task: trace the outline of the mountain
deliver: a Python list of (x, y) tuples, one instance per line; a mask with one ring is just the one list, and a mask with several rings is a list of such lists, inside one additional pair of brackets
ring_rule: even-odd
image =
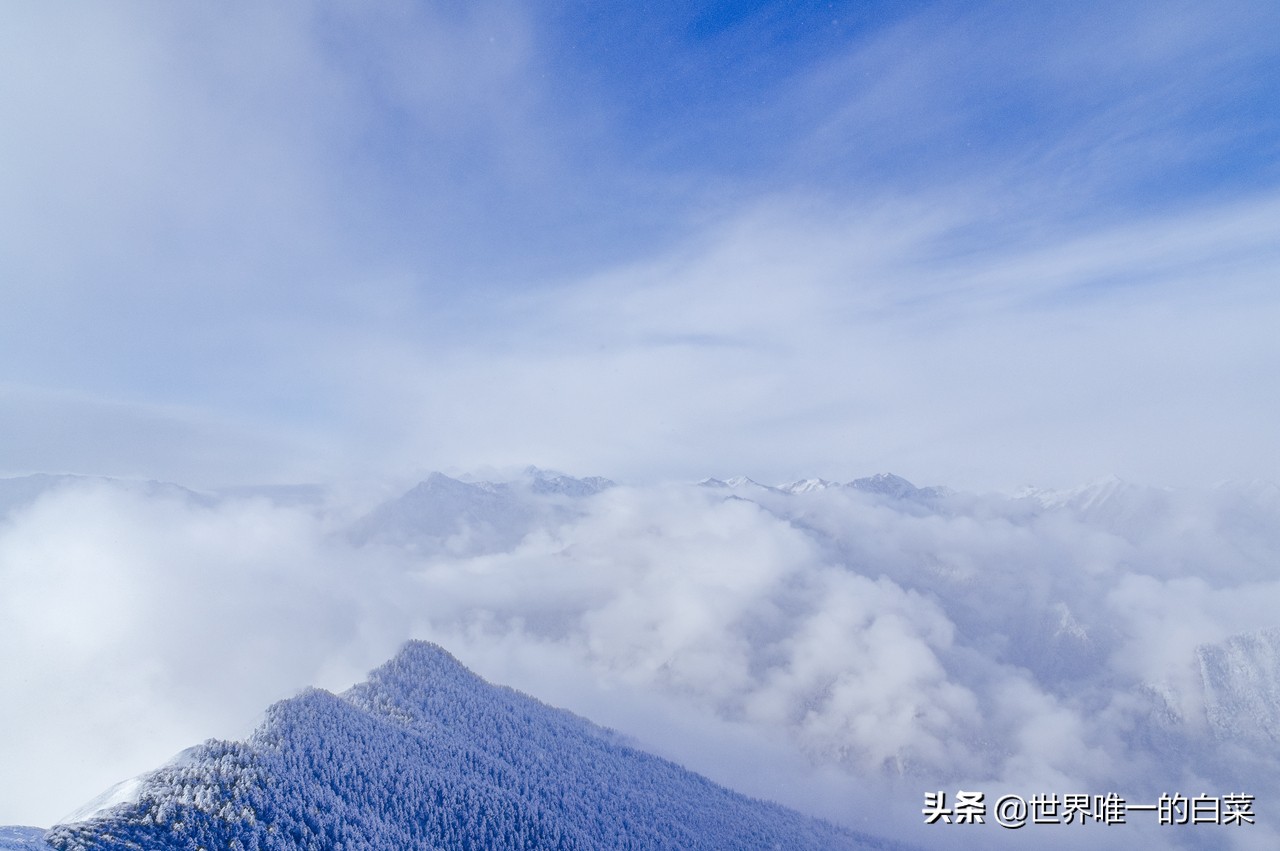
[(1204, 686), (1206, 715), (1214, 732), (1219, 738), (1236, 739), (1244, 738), (1271, 747), (1280, 742), (1280, 626), (1232, 636), (1223, 641), (1199, 646), (1196, 650)]
[(880, 473), (872, 476), (855, 479), (845, 484), (847, 488), (888, 498), (927, 501), (952, 496), (955, 492), (944, 486), (917, 487), (906, 479), (891, 473)]
[(1045, 511), (1064, 511), (1093, 526), (1106, 529), (1131, 539), (1138, 539), (1150, 534), (1168, 521), (1178, 508), (1178, 494), (1168, 489), (1133, 484), (1111, 475), (1074, 488), (1059, 490), (1028, 489), (1021, 492), (1020, 497), (1031, 500)]
[(398, 546), (445, 546), (452, 542), (458, 550), (503, 549), (513, 546), (527, 533), (536, 514), (531, 507), (508, 490), (484, 483), (478, 484), (468, 483), (437, 473), (433, 474), (402, 495), (380, 505), (353, 525), (349, 536), (358, 546), (374, 543)]
[(559, 495), (577, 499), (589, 497), (615, 486), (615, 482), (603, 477), (593, 476), (580, 479), (558, 473), (542, 471), (532, 467), (524, 471), (530, 492), (543, 495)]
[(881, 473), (872, 476), (856, 479), (847, 483), (846, 487), (856, 490), (894, 498), (902, 498), (914, 496), (918, 490), (912, 483), (901, 477), (890, 473)]
[(43, 494), (80, 483), (93, 480), (83, 476), (50, 474), (36, 474), (32, 475), (0, 479), (0, 518), (34, 502)]
[(438, 646), (413, 641), (362, 684), (339, 696), (315, 689), (272, 706), (259, 730), (246, 743), (209, 741), (141, 780), (81, 820), (54, 826), (45, 839), (56, 851), (124, 851), (128, 849), (257, 849), (263, 851), (302, 849), (479, 851), (483, 849), (787, 849), (827, 851), (900, 847), (734, 793), (670, 762), (629, 747), (616, 734), (515, 691), (484, 682)]
[(725, 480), (707, 478), (696, 483), (702, 487), (795, 495), (841, 487), (892, 499), (930, 499), (950, 495), (951, 491), (944, 487), (918, 488), (906, 479), (891, 473), (882, 473), (857, 479), (844, 484), (820, 478), (808, 478), (777, 486), (765, 485), (741, 475)]
[(49, 846), (43, 842), (45, 831), (39, 828), (12, 826), (0, 827), (0, 851), (49, 851)]
[(787, 493), (794, 494), (804, 493), (836, 487), (840, 487), (838, 483), (819, 478), (810, 478), (796, 481), (789, 484), (780, 486), (779, 489)]
[(147, 498), (170, 498), (206, 507), (214, 504), (215, 500), (209, 496), (176, 484), (151, 480), (135, 480), (98, 476), (39, 473), (20, 477), (0, 478), (0, 518), (33, 504), (44, 495), (80, 487), (113, 487)]
[(724, 486), (736, 490), (753, 490), (776, 491), (779, 490), (772, 486), (759, 483), (744, 475), (739, 475), (730, 478), (724, 482)]
[(400, 496), (379, 505), (351, 526), (348, 538), (357, 545), (380, 544), (433, 552), (439, 551), (467, 555), (511, 549), (538, 525), (566, 520), (574, 515), (574, 503), (615, 486), (613, 482), (601, 477), (578, 478), (530, 467), (519, 480), (504, 482), (466, 482), (436, 472)]

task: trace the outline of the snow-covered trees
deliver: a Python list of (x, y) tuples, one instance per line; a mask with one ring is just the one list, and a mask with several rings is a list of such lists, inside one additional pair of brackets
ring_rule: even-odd
[(55, 827), (47, 839), (58, 851), (89, 851), (234, 849), (238, 851), (385, 851), (391, 849), (446, 851), (633, 849), (850, 849), (888, 846), (771, 804), (745, 798), (666, 761), (625, 746), (610, 732), (517, 692), (485, 683), (437, 646), (415, 642), (342, 697), (314, 689), (272, 707), (263, 726), (246, 744), (210, 741), (147, 778), (136, 801), (89, 821)]

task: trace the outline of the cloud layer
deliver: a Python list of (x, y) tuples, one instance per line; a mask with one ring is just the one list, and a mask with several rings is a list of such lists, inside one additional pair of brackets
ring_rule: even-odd
[[(11, 512), (0, 531), (4, 588), (0, 674), (23, 699), (6, 702), (2, 821), (50, 822), (125, 775), (142, 771), (206, 736), (241, 736), (266, 704), (308, 684), (344, 688), (410, 636), (436, 639), (483, 674), (619, 728), (643, 745), (739, 788), (862, 827), (905, 837), (918, 829), (922, 791), (971, 787), (1024, 794), (1116, 791), (1136, 801), (1167, 792), (1273, 792), (1272, 721), (1252, 726), (1202, 687), (1204, 660), (1275, 624), (1280, 587), (1271, 566), (1280, 547), (1277, 491), (1268, 485), (1176, 493), (1110, 482), (1072, 493), (1011, 498), (958, 495), (897, 499), (842, 488), (791, 495), (746, 485), (733, 489), (681, 486), (613, 489), (582, 501), (563, 502), (513, 548), (475, 549), (349, 543), (349, 512), (283, 506), (259, 497), (210, 500), (179, 491), (83, 480), (55, 488)], [(1253, 639), (1256, 676), (1272, 676)], [(1263, 827), (1239, 839), (1273, 839)]]

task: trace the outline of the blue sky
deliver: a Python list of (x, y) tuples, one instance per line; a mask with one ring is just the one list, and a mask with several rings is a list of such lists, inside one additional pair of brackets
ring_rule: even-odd
[(637, 481), (747, 473), (762, 479), (847, 478), (890, 469), (920, 482), (983, 488), (1070, 484), (1110, 473), (1157, 484), (1203, 484), (1227, 478), (1280, 478), (1275, 442), (1280, 208), (1280, 80), (1275, 73), (1280, 12), (1271, 3), (835, 3), (479, 4), (230, 3), (211, 8), (154, 3), (47, 5), (14, 5), (0, 39), (0, 398), (0, 473), (52, 470), (173, 479), (199, 486), (537, 464)]

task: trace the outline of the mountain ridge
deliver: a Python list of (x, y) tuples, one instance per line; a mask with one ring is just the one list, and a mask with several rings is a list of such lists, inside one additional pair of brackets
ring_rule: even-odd
[(272, 706), (263, 725), (245, 742), (209, 741), (142, 779), (134, 795), (82, 821), (56, 825), (45, 837), (55, 851), (224, 848), (275, 851), (306, 848), (382, 849), (431, 847), (442, 851), (488, 849), (804, 849), (815, 851), (905, 848), (900, 844), (863, 835), (727, 789), (666, 760), (621, 743), (618, 734), (510, 688), (488, 684), (438, 645), (411, 641), (365, 681), (340, 695), (314, 688)]

